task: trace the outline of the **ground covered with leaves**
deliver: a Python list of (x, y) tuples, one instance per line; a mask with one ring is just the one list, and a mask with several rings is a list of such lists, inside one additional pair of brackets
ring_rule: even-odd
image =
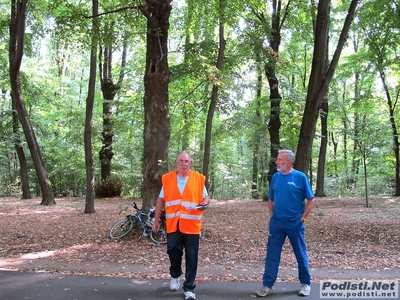
[[(84, 214), (85, 198), (56, 198), (57, 206), (40, 206), (41, 199), (23, 200), (12, 198), (0, 198), (0, 269), (33, 272), (112, 276), (162, 279), (169, 278), (169, 264), (165, 245), (156, 245), (147, 237), (143, 237), (138, 230), (122, 239), (112, 240), (107, 235), (112, 225), (127, 213), (119, 213), (126, 207), (133, 211), (131, 204), (134, 200), (141, 207), (141, 201), (137, 199), (95, 199), (95, 214)], [(373, 277), (400, 278), (400, 198), (369, 198), (370, 208), (366, 208), (365, 198), (317, 198), (315, 206), (306, 223), (306, 234), (311, 272), (314, 279), (341, 278), (363, 278), (368, 273)], [(198, 280), (221, 281), (239, 280), (244, 281), (260, 281), (264, 270), (265, 248), (268, 231), (268, 214), (267, 203), (259, 200), (213, 200), (210, 206), (205, 212), (200, 248)], [(290, 245), (287, 241), (283, 250), (278, 281), (294, 281), (297, 277), (297, 264)]]

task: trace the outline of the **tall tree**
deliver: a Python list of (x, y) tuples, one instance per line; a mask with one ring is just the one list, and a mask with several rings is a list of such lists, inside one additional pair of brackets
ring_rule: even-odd
[(281, 99), (282, 99), (279, 89), (279, 81), (276, 72), (276, 66), (278, 59), (279, 48), (281, 41), (281, 29), (289, 10), (290, 4), (290, 0), (287, 3), (283, 16), (281, 15), (282, 11), (282, 1), (272, 0), (271, 31), (269, 41), (270, 58), (265, 67), (265, 74), (269, 83), (270, 95), (270, 114), (268, 126), (268, 130), (270, 135), (270, 156), (268, 178), (269, 182), (271, 180), (272, 176), (276, 171), (276, 159), (280, 146), (280, 129), (281, 125), (280, 112)]
[(398, 68), (398, 57), (397, 53), (400, 40), (398, 36), (398, 32), (400, 28), (400, 11), (399, 6), (393, 6), (388, 3), (383, 3), (367, 3), (361, 8), (361, 13), (364, 18), (360, 22), (366, 37), (366, 43), (369, 49), (368, 53), (369, 59), (375, 67), (379, 75), (388, 109), (388, 114), (387, 116), (391, 126), (393, 147), (392, 147), (395, 159), (395, 179), (394, 196), (400, 196), (400, 144), (399, 139), (396, 109), (400, 93), (400, 88), (391, 88), (388, 80), (388, 76), (394, 68)]
[(263, 161), (267, 159), (266, 155), (263, 156), (262, 141), (266, 131), (268, 130), (266, 124), (264, 115), (266, 115), (263, 110), (265, 99), (263, 96), (264, 74), (265, 61), (263, 52), (264, 48), (264, 41), (270, 30), (268, 30), (269, 26), (266, 24), (262, 9), (250, 6), (251, 14), (249, 14), (249, 19), (246, 32), (250, 39), (251, 50), (255, 61), (255, 68), (256, 82), (254, 87), (255, 89), (255, 97), (252, 104), (254, 107), (254, 118), (252, 118), (252, 124), (253, 130), (248, 144), (252, 151), (252, 170), (251, 193), (253, 199), (258, 199), (260, 196), (260, 190), (263, 190), (263, 198), (265, 198), (265, 186), (262, 185), (267, 182), (267, 173), (263, 171), (264, 167)]
[(95, 183), (94, 171), (92, 141), (92, 126), (94, 101), (95, 97), (97, 53), (98, 43), (99, 22), (97, 17), (98, 15), (98, 0), (92, 0), (92, 29), (90, 59), (90, 72), (88, 88), (88, 94), (86, 102), (86, 114), (84, 136), (85, 157), (86, 175), (86, 190), (85, 213), (95, 213), (94, 202), (94, 181)]
[[(318, 160), (317, 171), (317, 176), (315, 194), (316, 197), (327, 197), (324, 190), (325, 176), (325, 165), (327, 149), (328, 139), (328, 119), (329, 107), (328, 98), (326, 94), (321, 104), (320, 110), (319, 112), (321, 125), (320, 144)], [(327, 23), (325, 28), (321, 28), (321, 30), (325, 29), (326, 31), (325, 35), (327, 36), (326, 43), (325, 47), (319, 49), (324, 52), (321, 56), (320, 68), (321, 69), (317, 70), (318, 76), (324, 76), (327, 70), (328, 66), (329, 39), (329, 32), (330, 14), (329, 12)]]
[(299, 139), (298, 141), (295, 168), (307, 173), (309, 169), (309, 164), (311, 160), (312, 146), (315, 133), (318, 114), (323, 100), (327, 93), (328, 89), (336, 68), (350, 28), (358, 2), (358, 0), (352, 0), (344, 23), (336, 49), (327, 71), (323, 77), (319, 76), (319, 70), (321, 70), (321, 66), (324, 62), (324, 48), (326, 47), (328, 38), (326, 28), (328, 23), (329, 11), (329, 0), (320, 0), (318, 7), (318, 12), (316, 24), (316, 36), (314, 44), (314, 51), (312, 67), (309, 82), (305, 108), (304, 110)]
[[(207, 187), (209, 187), (209, 166), (211, 151), (211, 143), (212, 125), (214, 113), (217, 106), (218, 98), (218, 93), (219, 89), (218, 82), (219, 74), (214, 74), (216, 83), (213, 85), (212, 90), (210, 104), (208, 109), (206, 125), (205, 134), (204, 159), (203, 157), (203, 174), (207, 179)], [(219, 44), (218, 55), (216, 63), (216, 68), (219, 72), (222, 68), (225, 52), (226, 41), (224, 36), (225, 8), (225, 0), (219, 0), (219, 7)]]
[(168, 63), (168, 40), (169, 18), (172, 7), (171, 0), (150, 0), (140, 7), (141, 12), (147, 18), (146, 61), (146, 66), (144, 74), (144, 85), (145, 89), (144, 100), (144, 129), (143, 174), (143, 208), (148, 208), (154, 204), (161, 188), (161, 177), (168, 169), (167, 163), (170, 134), (170, 122), (169, 105), (168, 86), (170, 77), (170, 73)]
[(400, 196), (400, 147), (398, 131), (396, 121), (395, 113), (396, 109), (396, 105), (399, 101), (400, 89), (397, 89), (397, 92), (395, 93), (395, 97), (392, 97), (390, 90), (389, 90), (385, 72), (383, 69), (379, 69), (379, 74), (385, 94), (389, 112), (389, 117), (392, 129), (393, 149), (395, 157), (395, 183), (394, 196)]
[[(351, 178), (348, 179), (350, 189), (353, 186), (357, 186), (357, 176), (359, 172), (360, 161), (357, 156), (353, 156), (352, 160), (351, 171)], [(362, 101), (360, 98), (360, 90), (359, 86), (360, 82), (360, 75), (359, 70), (356, 70), (354, 77), (354, 107), (358, 108), (358, 107), (362, 105)], [(360, 123), (359, 110), (355, 108), (353, 118), (353, 124), (354, 129), (353, 140), (358, 141), (359, 139), (360, 128), (361, 121)], [(357, 54), (359, 48), (357, 38), (355, 33), (353, 37), (353, 42), (354, 52)], [(359, 152), (363, 153), (362, 149), (358, 149), (359, 146), (357, 142), (354, 142), (353, 147), (353, 153)]]
[[(271, 0), (272, 9), (270, 18), (261, 11), (253, 9), (253, 13), (261, 23), (265, 29), (269, 31), (266, 34), (268, 38), (268, 50), (266, 54), (265, 73), (266, 79), (268, 80), (269, 86), (270, 113), (269, 117), (268, 128), (270, 139), (270, 155), (268, 177), (269, 182), (276, 171), (276, 159), (280, 146), (280, 130), (281, 126), (280, 109), (282, 97), (279, 90), (279, 81), (276, 72), (276, 68), (279, 61), (279, 57), (278, 55), (281, 42), (281, 30), (289, 11), (291, 1), (289, 0), (284, 10), (282, 10), (283, 1)], [(270, 19), (271, 24), (268, 23)]]
[(10, 40), (9, 47), (9, 68), (11, 87), (12, 91), (11, 93), (13, 104), (16, 110), (26, 138), (41, 189), (42, 193), (42, 198), (41, 205), (51, 205), (55, 204), (50, 182), (44, 164), (40, 150), (33, 127), (32, 126), (23, 100), (20, 82), (20, 69), (23, 56), (25, 41), (25, 29), (26, 11), (28, 3), (28, 0), (12, 0), (11, 3)]
[(104, 34), (105, 38), (103, 42), (105, 45), (100, 47), (100, 52), (99, 67), (101, 88), (103, 96), (103, 121), (102, 142), (102, 146), (99, 153), (101, 169), (101, 180), (107, 179), (111, 174), (111, 163), (113, 155), (113, 143), (114, 129), (112, 119), (112, 113), (113, 101), (117, 92), (121, 87), (125, 72), (124, 67), (126, 63), (127, 50), (126, 35), (124, 35), (124, 39), (122, 49), (121, 66), (117, 82), (114, 82), (113, 75), (113, 59), (114, 37), (115, 33), (113, 24), (106, 24), (104, 30)]
[(259, 164), (262, 160), (260, 158), (260, 147), (264, 126), (263, 118), (261, 116), (261, 106), (262, 88), (263, 80), (261, 63), (261, 44), (259, 47), (255, 47), (256, 73), (257, 74), (255, 108), (255, 130), (252, 141), (253, 155), (252, 181), (251, 191), (253, 199), (258, 199), (260, 194), (258, 181), (259, 176)]

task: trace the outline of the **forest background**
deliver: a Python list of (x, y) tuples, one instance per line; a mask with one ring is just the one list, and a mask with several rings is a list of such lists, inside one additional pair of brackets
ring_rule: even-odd
[(365, 196), (368, 205), (368, 195), (400, 195), (398, 125), (400, 18), (399, 3), (394, 0), (376, 1), (265, 1), (253, 0), (246, 2), (220, 0), (198, 1), (68, 1), (0, 1), (0, 84), (2, 91), (0, 129), (0, 195), (30, 198), (31, 194), (43, 196), (42, 204), (54, 204), (53, 193), (63, 192), (75, 196), (86, 195), (86, 212), (93, 212), (93, 197), (96, 184), (108, 187), (116, 194), (129, 197), (142, 197), (145, 208), (153, 204), (159, 191), (161, 174), (174, 168), (175, 155), (184, 148), (194, 157), (193, 167), (207, 176), (211, 197), (217, 199), (245, 199), (266, 197), (268, 181), (276, 170), (274, 160), (279, 149), (293, 149), (297, 154), (296, 167), (308, 174), (318, 196)]

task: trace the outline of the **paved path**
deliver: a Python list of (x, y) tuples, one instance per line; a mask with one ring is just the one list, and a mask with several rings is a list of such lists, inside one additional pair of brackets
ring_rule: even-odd
[[(153, 300), (158, 299), (173, 300), (184, 299), (182, 290), (174, 292), (169, 290), (169, 280), (151, 280), (126, 278), (81, 276), (38, 273), (26, 273), (11, 271), (0, 271), (0, 300), (28, 300), (32, 299), (43, 300), (133, 300), (140, 299)], [(252, 299), (256, 298), (253, 291), (260, 289), (260, 283), (248, 282), (198, 282), (196, 289), (196, 295), (198, 300), (235, 300)], [(320, 299), (319, 283), (313, 283), (311, 295), (307, 297), (298, 297), (298, 293), (300, 286), (298, 283), (277, 283), (275, 286), (276, 294), (265, 297), (265, 299), (298, 299), (305, 298), (308, 300)], [(390, 299), (388, 298), (378, 298), (381, 299)]]

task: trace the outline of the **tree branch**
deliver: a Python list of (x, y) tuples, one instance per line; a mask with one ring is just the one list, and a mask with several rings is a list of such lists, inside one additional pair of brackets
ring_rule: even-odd
[(87, 19), (90, 19), (106, 15), (119, 12), (125, 11), (129, 10), (134, 9), (140, 10), (142, 6), (136, 5), (137, 6), (132, 6), (124, 7), (117, 9), (109, 11), (95, 15), (89, 16), (83, 16)]

